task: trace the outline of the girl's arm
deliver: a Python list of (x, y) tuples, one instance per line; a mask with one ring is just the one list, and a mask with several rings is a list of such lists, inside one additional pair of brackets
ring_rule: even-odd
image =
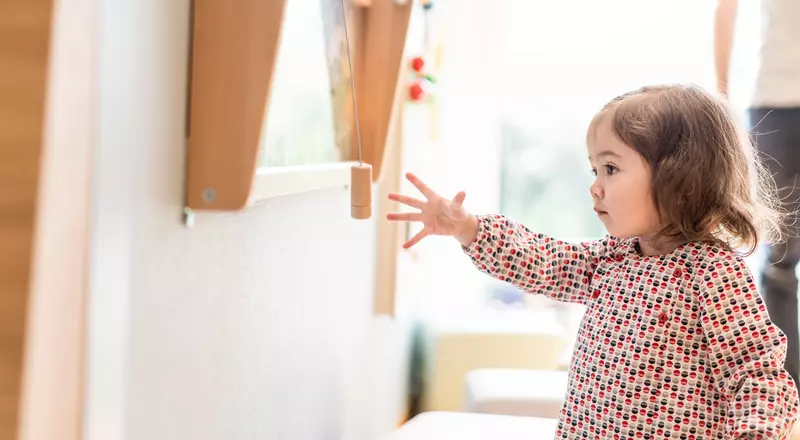
[(714, 56), (715, 70), (717, 82), (717, 88), (720, 93), (726, 96), (728, 95), (728, 80), (730, 64), (734, 35), (734, 31), (737, 13), (737, 0), (718, 0), (715, 13), (714, 28)]
[(609, 236), (602, 240), (575, 244), (571, 244), (531, 231), (524, 226), (500, 215), (477, 216), (477, 231), (471, 242), (466, 243), (460, 239), (464, 251), (478, 269), (496, 279), (510, 283), (529, 293), (543, 294), (555, 300), (585, 304), (591, 295), (590, 284), (599, 261), (615, 246), (615, 240)]
[(788, 438), (798, 411), (798, 396), (795, 384), (783, 366), (786, 354), (786, 337), (771, 321), (765, 306), (754, 284), (752, 275), (740, 256), (727, 252), (721, 252), (698, 270), (701, 285), (700, 312), (709, 352), (709, 362), (717, 388), (724, 398), (730, 418), (725, 438)]

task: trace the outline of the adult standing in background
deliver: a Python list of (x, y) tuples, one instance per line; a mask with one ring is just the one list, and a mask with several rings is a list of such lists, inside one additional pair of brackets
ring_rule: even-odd
[[(747, 108), (749, 127), (757, 147), (775, 180), (786, 209), (795, 212), (800, 208), (800, 193), (798, 175), (800, 171), (800, 0), (761, 0), (762, 21), (761, 44), (759, 54), (759, 67), (754, 86), (754, 93)], [(798, 333), (798, 283), (796, 268), (800, 259), (800, 229), (797, 224), (791, 224), (784, 242), (767, 248), (767, 258), (762, 273), (762, 295), (773, 322), (787, 334), (788, 342), (786, 368), (797, 384), (800, 374), (800, 337)], [(728, 79), (738, 5), (736, 0), (718, 0), (715, 17), (714, 44), (716, 73), (719, 92), (728, 96)], [(791, 216), (789, 223), (793, 223), (795, 217)]]

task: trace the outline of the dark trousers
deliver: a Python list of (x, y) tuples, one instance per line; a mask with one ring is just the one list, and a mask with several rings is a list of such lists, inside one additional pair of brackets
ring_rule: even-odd
[(785, 367), (796, 383), (800, 377), (800, 337), (798, 333), (798, 279), (796, 275), (796, 268), (800, 259), (800, 230), (795, 213), (800, 209), (800, 135), (800, 107), (794, 108), (754, 108), (749, 110), (749, 129), (760, 157), (772, 175), (784, 205), (792, 214), (789, 219), (785, 239), (782, 243), (769, 246), (761, 275), (761, 292), (772, 321), (786, 334), (788, 341), (788, 349)]

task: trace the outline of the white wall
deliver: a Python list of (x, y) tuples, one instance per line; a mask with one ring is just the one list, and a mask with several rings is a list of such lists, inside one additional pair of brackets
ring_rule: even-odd
[(397, 324), (371, 317), (375, 253), (375, 220), (357, 221), (349, 219), (349, 193), (341, 188), (276, 199), (240, 214), (199, 214), (195, 228), (188, 229), (180, 223), (184, 172), (184, 131), (189, 0), (106, 0), (101, 2), (100, 118), (94, 180), (95, 195), (88, 358), (87, 438), (91, 440), (256, 439), (318, 440), (325, 439), (374, 439), (394, 425), (403, 411), (405, 331)]

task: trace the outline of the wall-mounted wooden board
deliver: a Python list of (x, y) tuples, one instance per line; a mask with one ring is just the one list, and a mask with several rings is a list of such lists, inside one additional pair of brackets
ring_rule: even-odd
[(248, 200), (255, 172), (263, 122), (276, 56), (286, 0), (195, 0), (193, 6), (191, 76), (187, 153), (187, 180), (186, 191), (187, 205), (194, 209), (237, 210), (244, 208)]
[(359, 34), (363, 36), (359, 39), (356, 69), (356, 90), (359, 101), (359, 118), (361, 122), (364, 161), (373, 166), (373, 179), (377, 181), (381, 176), (382, 169), (390, 128), (396, 115), (399, 81), (403, 63), (405, 46), (413, 2), (409, 0), (400, 5), (396, 0), (371, 0), (369, 7), (359, 10), (363, 17), (360, 21)]
[[(269, 110), (280, 112), (277, 108), (269, 109), (271, 93), (278, 89), (275, 83), (276, 71), (281, 65), (278, 58), (289, 3), (302, 0), (195, 0), (194, 10), (188, 133), (186, 200), (189, 208), (197, 210), (240, 210), (253, 200), (253, 188), (263, 188), (266, 183), (254, 185), (254, 181), (277, 167), (257, 168), (264, 138), (270, 136)], [(373, 180), (379, 178), (396, 96), (412, 2), (400, 4), (394, 0), (371, 0), (367, 6), (353, 6), (346, 0), (350, 41), (352, 46), (364, 162), (373, 166)], [(322, 19), (309, 24), (324, 27), (326, 52), (318, 54), (327, 63), (331, 91), (332, 127), (339, 150), (337, 167), (343, 162), (358, 159), (350, 86), (350, 74), (340, 0), (316, 0), (322, 3)], [(322, 163), (310, 163), (318, 168)]]

